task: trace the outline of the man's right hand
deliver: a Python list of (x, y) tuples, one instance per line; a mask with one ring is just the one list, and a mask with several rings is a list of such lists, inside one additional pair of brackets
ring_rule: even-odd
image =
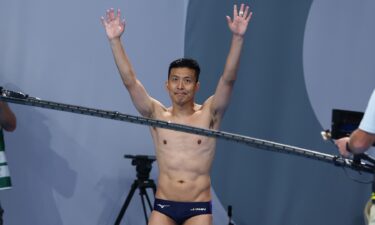
[(116, 16), (113, 8), (106, 10), (106, 16), (101, 18), (102, 23), (106, 31), (107, 36), (109, 40), (113, 40), (120, 37), (121, 36), (125, 29), (125, 20), (121, 20), (121, 13), (119, 8), (117, 11), (117, 12)]
[(349, 157), (351, 154), (352, 153), (348, 152), (346, 146), (350, 139), (349, 137), (344, 137), (342, 138), (341, 138), (335, 141), (335, 143), (341, 155), (345, 157)]

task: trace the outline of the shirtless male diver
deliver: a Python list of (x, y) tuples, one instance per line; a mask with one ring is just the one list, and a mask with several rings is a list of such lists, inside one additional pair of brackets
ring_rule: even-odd
[[(107, 10), (106, 16), (101, 18), (114, 56), (115, 61), (123, 82), (131, 97), (133, 104), (142, 116), (154, 119), (173, 122), (201, 128), (218, 130), (229, 101), (235, 81), (245, 34), (252, 14), (248, 6), (241, 4), (239, 11), (235, 4), (233, 8), (233, 18), (226, 16), (228, 26), (232, 34), (231, 46), (222, 75), (219, 80), (215, 93), (211, 96), (201, 105), (195, 103), (195, 95), (199, 88), (200, 84), (198, 80), (200, 71), (199, 66), (195, 60), (185, 58), (176, 60), (171, 63), (169, 68), (168, 79), (165, 84), (172, 103), (172, 107), (166, 107), (161, 103), (150, 96), (137, 78), (129, 59), (120, 40), (125, 28), (125, 21), (121, 19), (121, 13), (118, 9), (117, 13), (112, 9)], [(206, 225), (212, 224), (212, 219), (210, 170), (215, 151), (216, 139), (165, 129), (150, 127), (151, 132), (156, 151), (156, 155), (159, 171), (157, 190), (155, 198), (154, 208), (149, 219), (149, 225), (169, 225), (180, 224), (189, 225), (193, 224)]]

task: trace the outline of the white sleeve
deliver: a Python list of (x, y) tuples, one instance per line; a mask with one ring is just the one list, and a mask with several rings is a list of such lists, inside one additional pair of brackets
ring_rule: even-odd
[(374, 134), (375, 134), (375, 88), (369, 100), (369, 101), (363, 118), (360, 124), (359, 128), (364, 131)]

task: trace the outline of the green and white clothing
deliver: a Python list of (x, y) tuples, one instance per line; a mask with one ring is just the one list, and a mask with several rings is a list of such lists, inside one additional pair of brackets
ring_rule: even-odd
[(3, 133), (3, 132), (0, 126), (0, 190), (8, 189), (12, 187), (11, 180), (8, 167), (8, 164), (6, 160), (5, 151), (5, 145)]

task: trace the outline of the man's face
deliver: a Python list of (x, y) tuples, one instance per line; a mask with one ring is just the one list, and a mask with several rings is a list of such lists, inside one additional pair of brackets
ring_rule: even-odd
[(173, 102), (179, 105), (182, 105), (191, 101), (194, 101), (195, 94), (199, 87), (199, 82), (196, 82), (195, 70), (184, 67), (178, 68), (172, 68), (170, 72), (168, 80), (166, 83), (166, 87)]

